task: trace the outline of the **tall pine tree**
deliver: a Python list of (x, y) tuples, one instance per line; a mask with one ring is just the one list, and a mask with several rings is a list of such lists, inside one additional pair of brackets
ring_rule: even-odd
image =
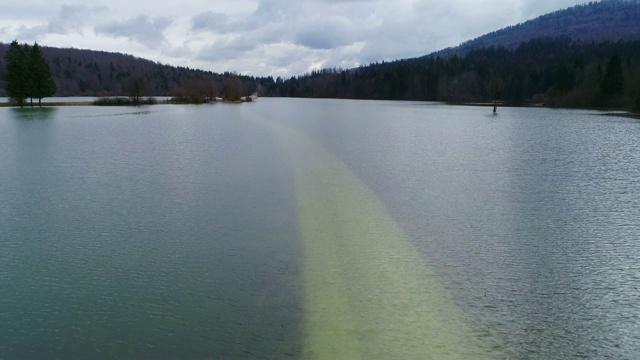
[(608, 64), (603, 78), (600, 87), (601, 92), (603, 99), (607, 100), (613, 98), (614, 96), (622, 94), (624, 89), (624, 78), (622, 61), (620, 56), (616, 53), (611, 59)]
[(25, 52), (25, 47), (19, 45), (17, 41), (14, 40), (10, 45), (5, 55), (6, 67), (6, 71), (4, 79), (6, 83), (5, 89), (9, 97), (20, 106), (24, 106), (25, 99), (27, 98), (31, 87), (30, 73), (27, 60), (27, 55)]
[(33, 103), (33, 98), (39, 99), (37, 100), (40, 107), (42, 98), (54, 95), (57, 89), (56, 85), (52, 78), (50, 68), (46, 61), (44, 59), (37, 43), (34, 43), (29, 52), (29, 63), (32, 80), (31, 85), (30, 98)]

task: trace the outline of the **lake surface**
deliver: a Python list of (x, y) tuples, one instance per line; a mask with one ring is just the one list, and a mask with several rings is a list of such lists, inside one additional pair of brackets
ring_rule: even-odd
[(249, 105), (157, 105), (149, 107), (65, 107), (34, 109), (0, 108), (0, 358), (443, 358), (640, 358), (640, 195), (640, 121), (586, 111), (502, 107), (494, 117), (490, 108), (448, 106), (432, 103), (281, 99), (262, 99)]

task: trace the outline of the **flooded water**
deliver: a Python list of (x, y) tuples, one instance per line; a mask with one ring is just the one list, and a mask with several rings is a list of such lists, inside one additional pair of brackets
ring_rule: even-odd
[(489, 108), (447, 106), (430, 103), (283, 99), (262, 99), (252, 104), (162, 105), (147, 107), (63, 107), (36, 109), (0, 108), (0, 358), (443, 358), (640, 358), (640, 160), (640, 121), (584, 111), (502, 108), (495, 117)]

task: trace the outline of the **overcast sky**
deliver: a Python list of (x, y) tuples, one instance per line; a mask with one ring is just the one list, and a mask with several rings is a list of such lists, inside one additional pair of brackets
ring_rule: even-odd
[(115, 0), (95, 2), (70, 0), (63, 3), (47, 0), (4, 1), (0, 13), (0, 41), (7, 43), (15, 39), (31, 44), (35, 41), (44, 46), (68, 47), (126, 53), (164, 63), (219, 72), (229, 71), (258, 76), (272, 75), (286, 77), (302, 74), (315, 69), (331, 67), (349, 68), (372, 62), (421, 56), (534, 17), (585, 2), (581, 0), (301, 0), (198, 0), (157, 1)]

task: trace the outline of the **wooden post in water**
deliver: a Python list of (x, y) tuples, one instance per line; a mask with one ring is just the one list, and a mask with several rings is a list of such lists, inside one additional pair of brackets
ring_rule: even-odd
[(497, 107), (498, 99), (499, 101), (501, 95), (500, 93), (500, 89), (502, 86), (502, 80), (499, 78), (494, 78), (491, 83), (491, 90), (493, 95), (494, 101), (493, 113), (496, 114), (497, 112)]

